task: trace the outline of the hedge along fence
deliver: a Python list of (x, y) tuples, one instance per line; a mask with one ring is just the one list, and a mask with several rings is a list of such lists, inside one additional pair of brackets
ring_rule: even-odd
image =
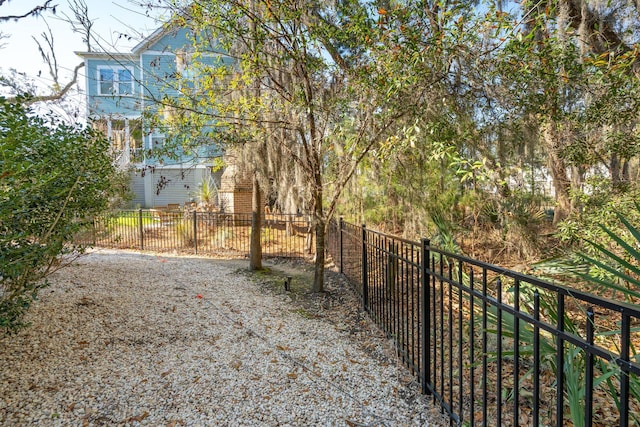
[[(158, 252), (175, 252), (189, 254), (227, 256), (248, 256), (250, 248), (251, 214), (226, 214), (210, 212), (147, 209), (117, 211), (95, 219), (85, 232), (75, 240), (79, 243), (110, 248), (144, 250)], [(310, 257), (309, 250), (313, 245), (309, 218), (304, 216), (277, 214), (268, 214), (263, 220), (261, 238), (263, 255), (269, 257)]]
[(554, 426), (618, 426), (640, 425), (640, 356), (636, 350), (640, 342), (640, 312), (635, 307), (569, 289), (506, 269), (442, 251), (434, 247), (425, 239), (415, 242), (383, 234), (341, 220), (331, 224), (328, 239), (328, 249), (341, 273), (347, 277), (360, 297), (364, 308), (395, 342), (400, 357), (421, 381), (423, 391), (432, 397), (456, 425), (483, 426), (543, 425)]

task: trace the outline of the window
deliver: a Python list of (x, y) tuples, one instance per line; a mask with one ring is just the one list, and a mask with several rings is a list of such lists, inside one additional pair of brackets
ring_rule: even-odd
[(129, 95), (133, 94), (133, 75), (131, 69), (120, 67), (106, 67), (98, 69), (98, 87), (100, 95)]

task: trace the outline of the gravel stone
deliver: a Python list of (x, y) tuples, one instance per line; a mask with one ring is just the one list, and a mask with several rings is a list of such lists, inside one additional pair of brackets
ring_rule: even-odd
[(321, 315), (306, 315), (287, 294), (276, 293), (238, 272), (239, 263), (195, 257), (176, 257), (101, 250), (92, 252), (53, 274), (28, 315), (31, 325), (16, 334), (0, 338), (0, 424), (10, 426), (213, 426), (411, 426), (440, 425), (441, 419), (428, 397), (421, 395), (415, 378), (399, 363), (387, 338), (359, 312), (354, 295), (340, 296), (341, 301)]

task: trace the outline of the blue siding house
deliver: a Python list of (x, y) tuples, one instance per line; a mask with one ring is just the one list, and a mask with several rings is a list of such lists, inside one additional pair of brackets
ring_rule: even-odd
[[(188, 28), (173, 28), (166, 26), (157, 30), (127, 53), (115, 52), (76, 52), (85, 61), (87, 119), (93, 126), (103, 131), (111, 142), (111, 148), (114, 160), (120, 169), (128, 171), (131, 175), (131, 188), (135, 196), (132, 204), (143, 207), (166, 206), (170, 204), (183, 204), (194, 200), (196, 191), (202, 183), (211, 179), (220, 188), (221, 172), (212, 172), (213, 160), (222, 155), (221, 149), (212, 141), (204, 141), (197, 153), (183, 154), (178, 153), (178, 158), (155, 157), (150, 150), (163, 144), (167, 136), (159, 129), (153, 128), (144, 117), (143, 112), (154, 112), (166, 116), (172, 114), (170, 109), (160, 106), (157, 100), (178, 95), (176, 76), (189, 74), (189, 62), (193, 60), (192, 35)], [(199, 56), (199, 60), (214, 63), (230, 63), (224, 55), (213, 53), (206, 56)]]

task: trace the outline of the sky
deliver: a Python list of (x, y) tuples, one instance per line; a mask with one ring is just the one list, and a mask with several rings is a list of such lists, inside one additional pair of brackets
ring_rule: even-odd
[[(0, 32), (9, 37), (0, 41), (0, 74), (6, 74), (10, 68), (25, 74), (44, 90), (52, 85), (53, 81), (49, 74), (47, 66), (41, 57), (33, 37), (37, 37), (44, 46), (44, 40), (40, 35), (50, 27), (54, 37), (54, 49), (59, 66), (60, 82), (64, 86), (71, 78), (74, 67), (83, 61), (74, 52), (87, 50), (80, 34), (73, 32), (69, 23), (63, 21), (63, 14), (72, 15), (68, 6), (68, 0), (54, 0), (53, 4), (58, 4), (56, 15), (48, 12), (39, 17), (31, 17), (16, 21), (0, 22)], [(158, 10), (147, 11), (130, 0), (86, 0), (90, 19), (94, 21), (93, 35), (97, 40), (92, 43), (94, 51), (115, 51), (128, 52), (143, 38), (150, 34), (162, 24), (154, 18), (162, 18), (162, 11)], [(14, 0), (0, 5), (0, 16), (22, 14), (44, 1), (42, 0)], [(80, 87), (84, 87), (85, 75), (81, 68)], [(120, 34), (126, 34), (130, 39)]]

